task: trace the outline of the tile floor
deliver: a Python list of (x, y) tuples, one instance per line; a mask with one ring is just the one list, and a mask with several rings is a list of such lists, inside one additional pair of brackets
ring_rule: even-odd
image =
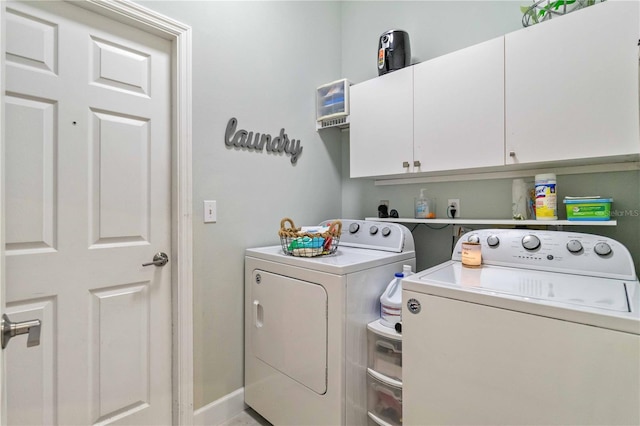
[(271, 424), (265, 419), (260, 416), (260, 415), (250, 408), (247, 408), (246, 410), (232, 418), (221, 424), (220, 426), (271, 426)]

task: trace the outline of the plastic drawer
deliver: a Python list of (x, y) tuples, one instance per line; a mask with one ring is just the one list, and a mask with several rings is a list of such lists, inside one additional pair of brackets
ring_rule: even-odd
[(324, 85), (317, 88), (316, 93), (316, 115), (317, 121), (332, 117), (349, 114), (348, 105), (348, 97), (349, 83), (347, 79), (342, 79)]
[(368, 412), (367, 426), (393, 426), (385, 421), (384, 421), (372, 413)]
[(402, 426), (402, 388), (400, 383), (387, 378), (368, 368), (367, 381), (367, 410), (377, 418), (391, 425)]
[(369, 324), (367, 328), (368, 354), (368, 367), (375, 371), (398, 381), (402, 381), (402, 336), (393, 329), (381, 325), (379, 320)]

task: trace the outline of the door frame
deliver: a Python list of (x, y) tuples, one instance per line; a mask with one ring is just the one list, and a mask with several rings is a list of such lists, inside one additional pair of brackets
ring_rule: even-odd
[[(192, 126), (191, 118), (192, 98), (191, 76), (192, 70), (192, 38), (191, 27), (127, 0), (64, 0), (71, 4), (163, 38), (171, 42), (171, 110), (172, 122), (171, 145), (172, 149), (171, 192), (171, 206), (172, 313), (172, 423), (178, 425), (193, 425), (193, 314), (192, 223)], [(4, 219), (4, 128), (5, 55), (0, 55), (0, 250), (0, 315), (5, 311), (4, 297), (5, 279), (4, 250), (5, 246)], [(0, 349), (0, 407), (6, 407), (6, 390), (4, 386), (4, 358)], [(6, 30), (4, 8), (0, 10), (0, 41), (3, 53), (5, 49)], [(6, 410), (0, 408), (0, 425), (6, 424)]]

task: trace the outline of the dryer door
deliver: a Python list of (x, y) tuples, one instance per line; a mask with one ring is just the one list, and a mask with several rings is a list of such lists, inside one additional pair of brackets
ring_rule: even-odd
[(252, 349), (255, 356), (264, 362), (317, 393), (324, 394), (327, 389), (327, 294), (324, 288), (320, 285), (259, 270), (254, 270), (251, 288), (253, 319), (251, 338)]

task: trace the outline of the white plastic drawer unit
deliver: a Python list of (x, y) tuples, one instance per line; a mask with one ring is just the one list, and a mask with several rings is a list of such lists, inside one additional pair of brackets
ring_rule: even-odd
[(368, 412), (383, 422), (393, 425), (402, 426), (402, 388), (400, 383), (390, 379), (370, 369), (367, 370)]
[(346, 79), (342, 79), (324, 85), (317, 88), (316, 95), (317, 108), (316, 118), (318, 122), (328, 118), (348, 115), (349, 113), (348, 93), (349, 83)]
[(373, 370), (392, 379), (402, 382), (402, 336), (393, 329), (381, 325), (379, 321), (371, 322), (367, 327), (368, 355), (368, 367)]

